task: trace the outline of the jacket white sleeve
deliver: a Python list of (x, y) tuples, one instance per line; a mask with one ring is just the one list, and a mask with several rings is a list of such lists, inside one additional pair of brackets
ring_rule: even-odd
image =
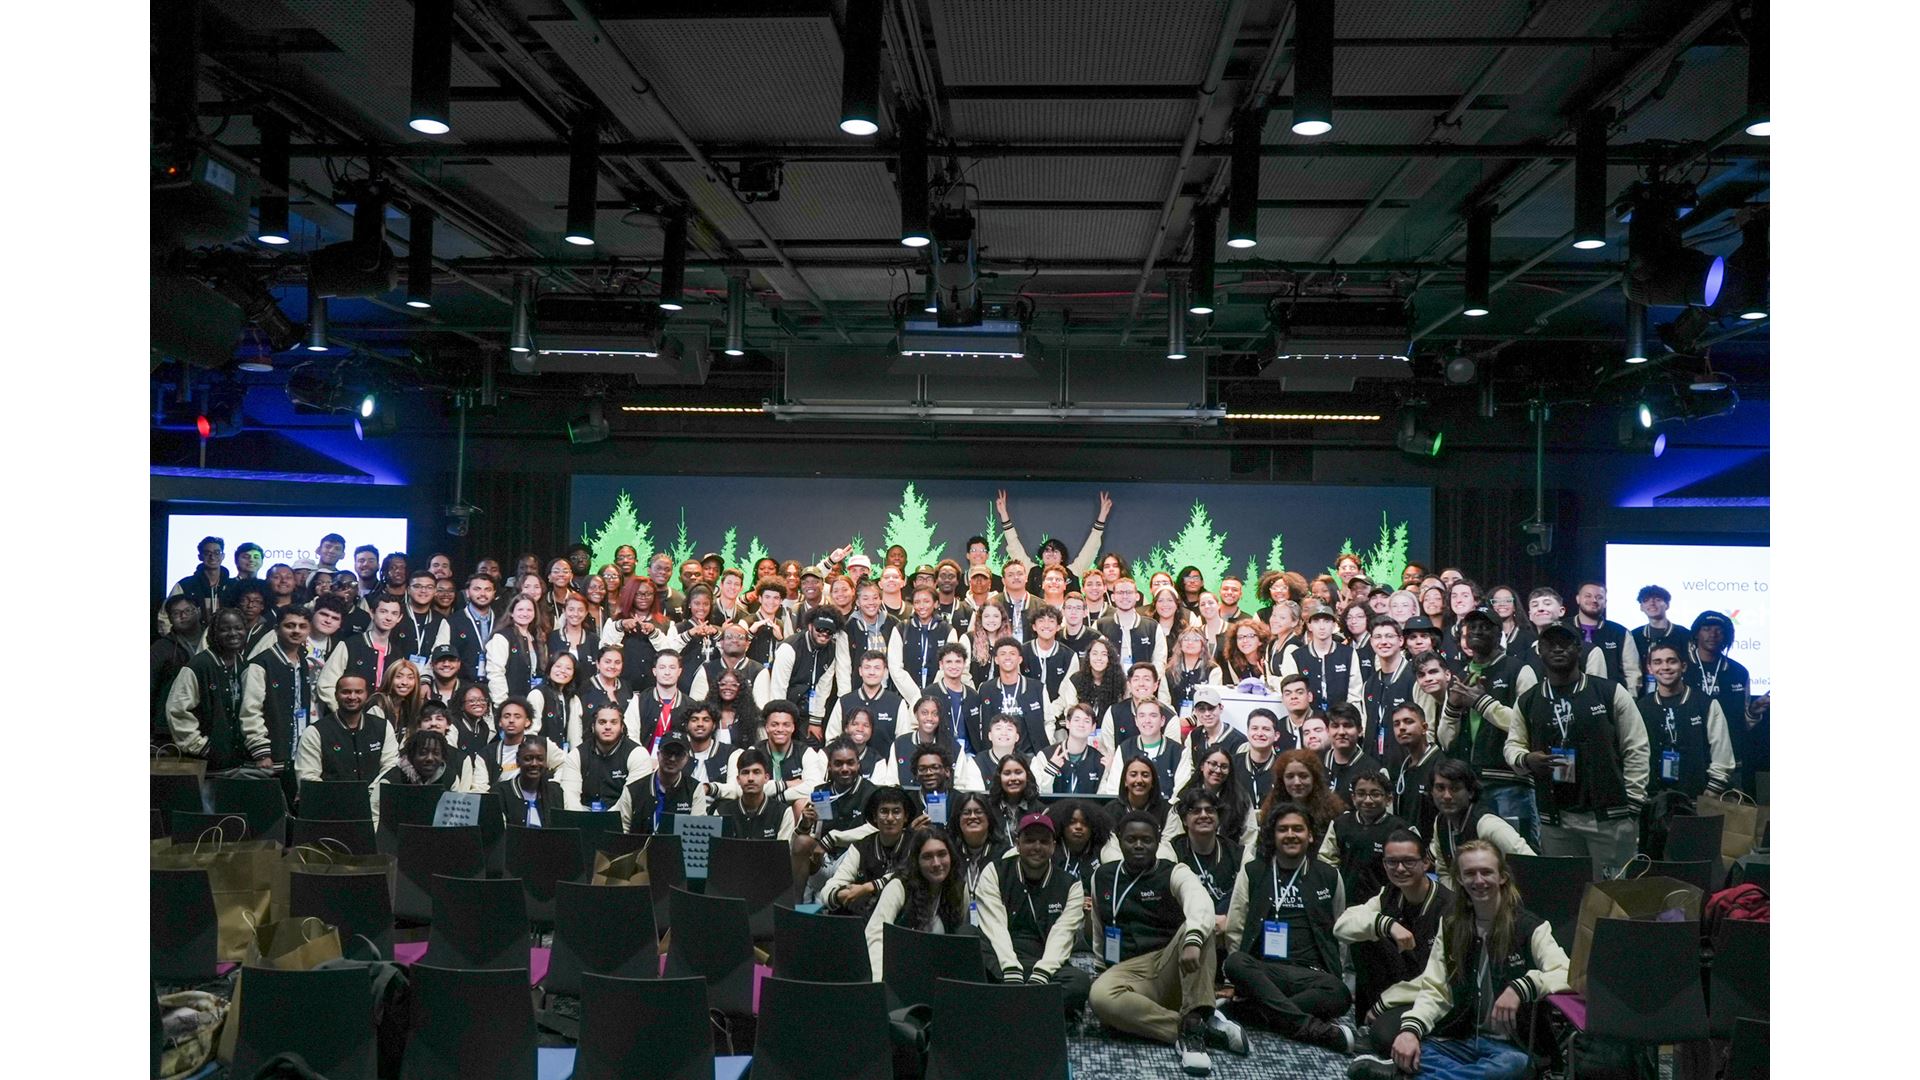
[(1102, 795), (1110, 796), (1119, 794), (1121, 775), (1125, 764), (1116, 746), (1115, 751), (1108, 760), (1096, 793)]
[(315, 695), (330, 713), (336, 709), (335, 685), (340, 677), (346, 672), (348, 664), (348, 651), (345, 640), (336, 639), (334, 648), (315, 679)]
[(838, 863), (834, 873), (820, 891), (820, 902), (823, 910), (837, 910), (843, 908), (842, 891), (855, 884), (863, 861), (858, 848), (850, 848)]
[(1024, 547), (1013, 524), (1010, 519), (1000, 520), (1000, 527), (1008, 562), (1017, 560), (1031, 567), (1034, 561)]
[(956, 764), (953, 785), (954, 792), (985, 792), (987, 789), (977, 763), (971, 755)]
[(906, 624), (895, 625), (889, 636), (887, 650), (889, 678), (893, 688), (909, 706), (916, 700), (919, 687), (904, 666), (903, 637)]
[(508, 641), (504, 636), (497, 634), (485, 643), (485, 653), (487, 669), (487, 686), (493, 706), (497, 709), (509, 694), (509, 685), (505, 676), (510, 649)]
[(568, 810), (577, 811), (585, 809), (580, 788), (582, 772), (579, 766), (579, 755), (584, 751), (581, 747), (575, 746), (567, 752), (562, 761), (568, 777), (567, 781), (561, 783), (563, 795), (563, 807)]
[(1183, 936), (1186, 944), (1205, 947), (1216, 929), (1216, 918), (1212, 896), (1191, 869), (1184, 864), (1176, 864), (1170, 876), (1170, 887), (1183, 912), (1184, 918)]
[(1243, 861), (1235, 880), (1226, 917), (1225, 933), (1229, 953), (1240, 948), (1249, 900), (1251, 861)]
[[(974, 893), (978, 926), (981, 935), (989, 944), (999, 965), (1004, 981), (1014, 983), (1025, 981), (1025, 974), (1011, 941), (1007, 917), (999, 885), (999, 874), (1008, 861), (1004, 858), (985, 868), (981, 874)], [(1017, 866), (1006, 867), (1010, 873), (1019, 873)]]
[(1537, 854), (1517, 831), (1507, 821), (1495, 814), (1490, 813), (1483, 816), (1476, 827), (1477, 838), (1490, 843), (1505, 855), (1522, 855), (1533, 856)]
[(1337, 868), (1340, 864), (1339, 847), (1336, 838), (1337, 822), (1328, 827), (1316, 857), (1320, 861)]
[(866, 939), (873, 981), (880, 982), (883, 976), (883, 948), (884, 926), (892, 922), (904, 906), (905, 898), (905, 885), (898, 879), (889, 880), (880, 893), (875, 906), (868, 919), (866, 929)]
[[(323, 777), (322, 768), (321, 739), (317, 726), (310, 725), (302, 734), (296, 753), (296, 776), (303, 781), (320, 781)], [(384, 775), (386, 767), (383, 754), (383, 766), (380, 775)], [(387, 738), (384, 743), (391, 744), (392, 740)]]
[(1615, 725), (1627, 800), (1636, 810), (1646, 802), (1650, 759), (1650, 744), (1643, 720), (1626, 687), (1607, 681), (1605, 685), (1612, 689), (1611, 710)]
[(209, 741), (201, 732), (192, 711), (200, 705), (200, 688), (198, 676), (189, 668), (183, 668), (176, 676), (165, 703), (165, 711), (174, 742), (184, 755), (204, 756)]
[(1709, 702), (1707, 722), (1707, 732), (1709, 753), (1707, 793), (1717, 795), (1728, 787), (1736, 761), (1731, 746), (1727, 720), (1717, 699)]
[(1053, 974), (1069, 963), (1072, 951), (1086, 918), (1085, 892), (1080, 881), (1074, 880), (1069, 883), (1065, 906), (1051, 929), (1042, 955), (1034, 965), (1033, 972), (1036, 977), (1051, 978)]
[(1640, 691), (1643, 684), (1642, 667), (1638, 647), (1631, 633), (1624, 635), (1621, 647), (1621, 659), (1624, 683), (1630, 694), (1637, 695)]
[(1383, 916), (1380, 910), (1380, 901), (1385, 892), (1384, 888), (1363, 904), (1347, 908), (1334, 923), (1333, 934), (1338, 940), (1349, 944), (1381, 940), (1385, 935), (1385, 927), (1392, 922), (1390, 917)]
[(238, 721), (247, 753), (256, 758), (270, 754), (271, 742), (264, 715), (266, 671), (258, 665), (248, 664), (242, 670), (242, 700)]
[(1077, 577), (1084, 577), (1092, 567), (1099, 553), (1104, 535), (1105, 523), (1097, 520), (1091, 527), (1087, 538), (1079, 551), (1068, 564), (1068, 569)]

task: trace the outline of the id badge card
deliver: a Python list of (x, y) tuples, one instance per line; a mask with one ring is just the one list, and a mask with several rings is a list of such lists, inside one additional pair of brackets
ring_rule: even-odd
[(943, 826), (947, 824), (947, 797), (945, 793), (933, 792), (925, 796), (926, 811), (930, 822)]
[(544, 686), (544, 678), (538, 675), (529, 677), (529, 689), (536, 689)]
[(826, 792), (816, 791), (811, 794), (811, 801), (820, 826), (823, 828), (832, 819), (832, 802), (830, 794)]
[(603, 812), (605, 809), (604, 801), (600, 799), (593, 799), (590, 804), (591, 811), (596, 812)]
[(428, 656), (419, 654), (413, 654), (408, 657), (409, 661), (422, 671), (430, 671), (430, 664)]
[(1569, 747), (1553, 747), (1549, 749), (1550, 755), (1562, 759), (1562, 763), (1552, 766), (1552, 780), (1557, 783), (1575, 783), (1577, 755), (1577, 749)]
[(1116, 964), (1121, 962), (1121, 929), (1115, 926), (1106, 926), (1104, 930), (1105, 949), (1104, 954), (1107, 963)]
[(1187, 719), (1191, 717), (1193, 706), (1193, 700), (1189, 697), (1182, 700), (1180, 704), (1179, 715), (1182, 719)]
[(1281, 960), (1289, 959), (1289, 923), (1277, 920), (1265, 920), (1263, 924), (1263, 954), (1266, 959)]
[(1676, 750), (1669, 749), (1662, 752), (1660, 768), (1660, 777), (1663, 781), (1672, 782), (1679, 780), (1680, 757)]
[(970, 925), (979, 926), (977, 901), (969, 900), (969, 906), (968, 921)]
[(818, 697), (818, 689), (810, 689), (808, 693), (808, 713), (809, 717), (818, 715), (816, 706)]

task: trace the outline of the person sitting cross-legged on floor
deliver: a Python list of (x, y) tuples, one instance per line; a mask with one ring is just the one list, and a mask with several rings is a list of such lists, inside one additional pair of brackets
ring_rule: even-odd
[(1343, 884), (1337, 869), (1313, 857), (1313, 824), (1310, 811), (1295, 802), (1277, 802), (1267, 816), (1251, 857), (1239, 870), (1226, 917), (1229, 950), (1224, 971), (1253, 1016), (1283, 1036), (1343, 1054), (1352, 1053), (1355, 1038), (1351, 1028), (1333, 1022), (1350, 1008), (1350, 995), (1338, 974), (1342, 969), (1342, 950), (1332, 930), (1346, 906)]
[(1159, 858), (1161, 824), (1149, 811), (1131, 810), (1121, 818), (1117, 831), (1121, 860), (1100, 867), (1093, 876), (1093, 941), (1104, 970), (1093, 983), (1090, 1002), (1095, 1015), (1108, 1027), (1174, 1045), (1186, 1074), (1200, 1076), (1212, 1071), (1208, 1043), (1245, 1055), (1249, 1052), (1244, 1031), (1214, 1008), (1215, 953), (1210, 940), (1215, 928), (1214, 902), (1189, 867)]
[(1349, 1065), (1350, 1080), (1396, 1080), (1401, 1073), (1434, 1080), (1518, 1080), (1532, 1073), (1531, 1057), (1516, 1040), (1525, 1038), (1530, 1009), (1548, 995), (1567, 989), (1569, 961), (1544, 919), (1524, 909), (1502, 852), (1487, 841), (1469, 840), (1455, 851), (1455, 874), (1463, 895), (1452, 915), (1443, 920), (1426, 966), (1416, 979), (1414, 1003), (1403, 1016), (1389, 1058), (1364, 1054)]

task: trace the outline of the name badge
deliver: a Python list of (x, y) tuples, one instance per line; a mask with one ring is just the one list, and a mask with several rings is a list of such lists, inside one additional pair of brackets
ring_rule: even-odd
[(1116, 964), (1121, 962), (1121, 930), (1115, 926), (1107, 926), (1104, 933), (1105, 943), (1105, 958), (1108, 963)]
[(809, 715), (817, 715), (817, 710), (816, 705), (818, 697), (818, 693), (817, 689), (810, 689), (807, 697)]
[(1674, 749), (1667, 749), (1661, 754), (1660, 776), (1663, 781), (1673, 782), (1679, 780), (1680, 764), (1680, 755)]
[(1191, 717), (1193, 706), (1193, 700), (1189, 697), (1182, 700), (1180, 704), (1179, 715), (1183, 720)]
[(947, 798), (945, 793), (933, 792), (926, 794), (925, 800), (927, 815), (931, 823), (944, 826), (947, 822)]
[(1265, 920), (1263, 924), (1263, 954), (1267, 959), (1284, 960), (1289, 957), (1289, 923), (1277, 920)]
[(430, 662), (428, 656), (419, 654), (411, 654), (408, 658), (410, 662), (423, 671), (430, 670)]
[(531, 676), (529, 679), (529, 689), (534, 689), (539, 688), (544, 685), (544, 679), (539, 676)]
[(811, 800), (818, 819), (823, 824), (829, 821), (832, 816), (831, 795), (827, 792), (816, 791), (811, 794)]
[(605, 809), (604, 801), (601, 799), (593, 799), (590, 804), (591, 811), (596, 812), (603, 812)]
[(969, 900), (969, 908), (968, 921), (970, 925), (979, 926), (977, 901)]
[(1557, 783), (1575, 783), (1577, 755), (1577, 750), (1570, 747), (1553, 747), (1549, 749), (1550, 755), (1562, 759), (1561, 763), (1552, 766), (1552, 780)]

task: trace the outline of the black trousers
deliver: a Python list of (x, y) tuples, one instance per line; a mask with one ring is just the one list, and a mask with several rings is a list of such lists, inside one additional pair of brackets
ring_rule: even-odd
[[(1062, 986), (1062, 997), (1065, 1010), (1069, 1015), (1078, 1015), (1086, 1008), (1090, 995), (1093, 977), (1069, 961), (1056, 970), (1050, 980)], [(995, 982), (1004, 982), (999, 959), (990, 942), (982, 934), (981, 941), (984, 967), (988, 978)], [(1025, 972), (1030, 974), (1034, 965), (1040, 957), (1040, 953), (1024, 946), (1020, 941), (1014, 941), (1015, 955)]]
[(1324, 971), (1283, 961), (1269, 960), (1238, 950), (1228, 954), (1225, 973), (1238, 992), (1249, 1001), (1265, 1024), (1284, 1037), (1296, 1037), (1316, 1024), (1338, 1019), (1350, 1008), (1351, 996), (1339, 978)]

